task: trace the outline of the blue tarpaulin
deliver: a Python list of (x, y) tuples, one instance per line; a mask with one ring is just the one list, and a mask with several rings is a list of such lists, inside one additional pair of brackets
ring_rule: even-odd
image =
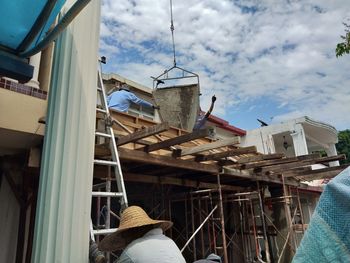
[[(38, 0), (34, 1), (22, 0), (0, 0), (1, 13), (0, 20), (0, 46), (13, 50), (16, 50), (31, 30), (35, 22), (40, 15), (49, 0)], [(46, 18), (46, 21), (40, 29), (39, 34), (34, 39), (29, 48), (35, 46), (38, 42), (44, 38), (46, 33), (56, 17), (66, 0), (58, 0), (50, 13)]]
[(350, 167), (349, 167), (333, 179), (326, 186), (320, 198), (319, 202), (313, 215), (307, 230), (304, 236), (293, 260), (293, 263), (324, 263), (333, 262), (346, 263), (350, 262)]

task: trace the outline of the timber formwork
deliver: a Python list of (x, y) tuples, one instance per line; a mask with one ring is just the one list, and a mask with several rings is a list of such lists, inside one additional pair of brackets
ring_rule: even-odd
[[(140, 205), (154, 218), (169, 219), (174, 222), (174, 226), (167, 234), (174, 239), (189, 262), (205, 257), (212, 252), (223, 257), (223, 262), (289, 262), (306, 227), (299, 191), (318, 194), (323, 190), (301, 183), (308, 180), (332, 178), (347, 166), (327, 167), (328, 162), (344, 159), (343, 155), (328, 157), (321, 157), (315, 154), (288, 158), (281, 154), (270, 154), (264, 155), (257, 152), (255, 147), (237, 147), (241, 138), (237, 136), (222, 140), (215, 140), (215, 128), (209, 127), (195, 132), (191, 132), (171, 127), (166, 123), (159, 123), (111, 110), (112, 120), (107, 121), (113, 126), (117, 140), (118, 149), (130, 204)], [(118, 204), (113, 203), (107, 198), (100, 198), (94, 202), (92, 216), (97, 224), (108, 224), (112, 227), (118, 227), (118, 216), (112, 211), (118, 211)], [(95, 187), (111, 187), (110, 171), (105, 167), (95, 165), (94, 174)], [(99, 141), (95, 149), (95, 155), (108, 160), (109, 152), (104, 143)], [(311, 164), (325, 164), (325, 169), (311, 170)]]

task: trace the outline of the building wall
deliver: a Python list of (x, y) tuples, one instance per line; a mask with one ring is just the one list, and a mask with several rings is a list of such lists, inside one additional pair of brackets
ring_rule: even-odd
[(2, 128), (24, 132), (29, 133), (34, 133), (42, 135), (44, 134), (44, 129), (43, 125), (39, 126), (38, 120), (46, 115), (47, 101), (42, 99), (37, 98), (23, 94), (4, 89), (0, 89), (0, 127)]

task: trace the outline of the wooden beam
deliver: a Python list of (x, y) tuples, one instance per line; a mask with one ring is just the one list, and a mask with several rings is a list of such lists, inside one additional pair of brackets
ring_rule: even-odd
[(346, 164), (344, 165), (336, 166), (318, 169), (305, 172), (302, 172), (295, 174), (296, 177), (303, 180), (308, 181), (310, 181), (320, 179), (326, 179), (335, 177), (337, 175), (344, 170), (350, 166), (350, 164)]
[(237, 160), (237, 163), (243, 164), (244, 163), (256, 162), (261, 161), (267, 160), (280, 159), (284, 157), (285, 157), (285, 155), (281, 153), (277, 153), (273, 154), (263, 154), (254, 156), (242, 157)]
[(219, 173), (219, 166), (210, 164), (206, 164), (198, 163), (197, 162), (178, 159), (175, 159), (171, 157), (152, 154), (147, 154), (147, 153), (135, 150), (131, 150), (123, 148), (118, 149), (120, 160), (131, 161), (156, 165), (170, 167), (186, 169), (196, 171), (211, 173)]
[(201, 138), (207, 137), (211, 137), (215, 135), (215, 128), (211, 127), (207, 127), (207, 128), (196, 131), (190, 133), (165, 140), (161, 142), (152, 144), (140, 149), (146, 152), (150, 152), (155, 151), (160, 149), (169, 148), (170, 146), (182, 144), (182, 143)]
[(132, 142), (135, 142), (141, 139), (154, 135), (167, 130), (170, 128), (168, 123), (166, 122), (152, 126), (148, 127), (146, 127), (138, 131), (132, 133), (128, 135), (120, 137), (118, 137), (117, 144), (119, 146)]
[(312, 171), (312, 167), (310, 166), (302, 166), (304, 167), (300, 167), (294, 168), (290, 170), (285, 171), (284, 170), (283, 175), (286, 179), (286, 177), (293, 177), (299, 174), (304, 172), (308, 172)]
[[(268, 175), (252, 173), (247, 170), (242, 170), (229, 167), (223, 167), (223, 169), (222, 174), (225, 175), (251, 180), (253, 184), (257, 181), (261, 181), (269, 183), (283, 184), (283, 182), (280, 176), (272, 175)], [(298, 187), (305, 188), (306, 184), (302, 184), (297, 180), (293, 178), (285, 178), (285, 184)]]
[(343, 153), (342, 155), (326, 157), (315, 158), (310, 160), (305, 160), (297, 162), (280, 164), (276, 165), (267, 166), (260, 168), (254, 168), (259, 170), (256, 171), (258, 172), (264, 173), (269, 172), (281, 172), (295, 168), (314, 164), (323, 163), (345, 159), (345, 155)]
[(267, 166), (277, 165), (279, 164), (292, 163), (307, 160), (311, 160), (321, 156), (318, 155), (320, 154), (309, 154), (311, 155), (306, 155), (294, 157), (285, 158), (269, 160), (251, 163), (241, 164), (239, 168), (242, 169), (246, 169), (257, 168)]
[(249, 147), (244, 147), (230, 150), (223, 152), (211, 154), (204, 155), (202, 154), (198, 155), (195, 157), (195, 161), (199, 162), (213, 160), (219, 160), (222, 158), (224, 158), (232, 156), (238, 156), (244, 154), (256, 153), (257, 150), (255, 146), (251, 146)]
[(181, 149), (177, 154), (181, 156), (189, 155), (198, 153), (214, 149), (222, 147), (236, 144), (240, 143), (240, 137), (236, 136), (237, 137), (228, 138), (230, 139), (219, 140), (215, 142), (210, 143), (197, 146), (194, 147)]
[[(175, 185), (187, 187), (207, 189), (217, 189), (218, 185), (214, 183), (210, 183), (202, 182), (198, 180), (191, 180), (171, 177), (161, 176), (155, 176), (139, 174), (131, 173), (124, 173), (124, 180), (127, 182), (134, 182), (147, 183), (156, 184)], [(241, 187), (237, 186), (226, 185), (222, 185), (223, 190), (240, 191), (242, 191), (246, 189), (246, 188)]]

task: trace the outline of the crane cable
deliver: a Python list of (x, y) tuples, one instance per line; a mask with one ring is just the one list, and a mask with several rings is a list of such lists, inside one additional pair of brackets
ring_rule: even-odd
[(170, 27), (172, 36), (173, 54), (174, 59), (173, 63), (174, 61), (174, 67), (176, 67), (176, 55), (175, 48), (174, 33), (173, 15), (172, 4), (172, 0), (170, 0), (170, 7), (171, 19), (171, 23)]

